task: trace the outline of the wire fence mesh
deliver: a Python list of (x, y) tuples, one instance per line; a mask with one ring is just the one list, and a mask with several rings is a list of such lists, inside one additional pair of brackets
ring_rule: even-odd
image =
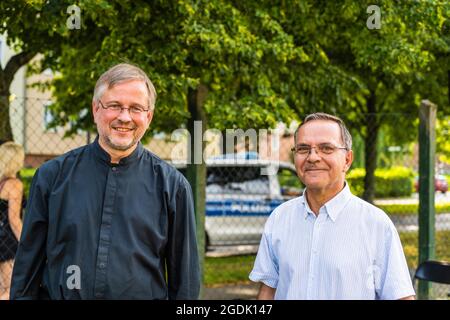
[[(297, 177), (290, 148), (294, 145), (293, 132), (286, 130), (279, 138), (277, 155), (262, 156), (261, 146), (249, 145), (245, 140), (234, 148), (237, 153), (232, 155), (234, 162), (226, 158), (230, 155), (211, 154), (207, 164), (205, 237), (206, 241), (206, 257), (204, 265), (204, 299), (254, 299), (259, 286), (249, 281), (248, 276), (252, 268), (265, 222), (273, 209), (285, 201), (301, 195), (304, 187)], [(376, 135), (367, 134), (363, 129), (350, 126), (353, 135), (355, 160), (347, 180), (353, 192), (359, 196), (364, 195), (364, 158), (366, 148), (377, 148), (376, 162), (374, 204), (384, 210), (392, 220), (399, 233), (412, 279), (418, 263), (418, 200), (417, 187), (418, 159), (417, 114), (378, 114), (379, 127)], [(17, 99), (11, 102), (10, 111), (11, 121), (15, 142), (23, 146), (25, 153), (25, 167), (18, 173), (24, 187), (24, 198), (27, 198), (31, 181), (35, 171), (42, 163), (75, 148), (93, 141), (94, 135), (79, 131), (75, 136), (65, 138), (64, 133), (69, 127), (47, 129), (53, 118), (49, 110), (51, 100), (43, 98)], [(436, 259), (450, 261), (450, 194), (447, 190), (450, 170), (445, 164), (438, 163), (436, 181)], [(177, 163), (182, 162), (187, 154), (185, 149), (176, 150), (180, 143), (171, 140), (171, 133), (153, 136), (144, 146), (163, 159)], [(7, 295), (15, 247), (9, 240), (18, 238), (11, 229), (7, 236), (1, 235), (0, 245), (2, 258), (0, 272), (0, 294)], [(444, 285), (433, 285), (431, 299), (446, 299), (450, 288)], [(7, 224), (11, 218), (4, 209), (1, 218), (2, 226)], [(177, 168), (184, 173), (185, 167), (178, 164)], [(275, 173), (270, 175), (262, 174), (268, 170)]]

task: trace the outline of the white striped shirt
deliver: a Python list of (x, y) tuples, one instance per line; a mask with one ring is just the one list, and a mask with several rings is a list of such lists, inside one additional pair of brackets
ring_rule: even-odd
[(400, 240), (393, 223), (383, 211), (353, 195), (346, 184), (345, 188), (337, 195), (323, 206), (316, 217), (303, 196), (287, 201), (275, 209), (267, 220), (254, 267), (249, 277), (252, 281), (261, 282), (272, 288), (276, 288), (275, 299), (398, 299), (415, 294)]

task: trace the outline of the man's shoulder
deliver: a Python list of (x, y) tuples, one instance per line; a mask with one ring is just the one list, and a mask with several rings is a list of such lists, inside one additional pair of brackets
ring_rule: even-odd
[(303, 200), (303, 196), (299, 196), (292, 199), (286, 201), (279, 205), (275, 210), (290, 210), (296, 208)]
[(179, 181), (183, 181), (181, 182), (187, 181), (181, 172), (178, 170), (171, 164), (167, 161), (162, 159), (149, 150), (144, 148), (144, 152), (143, 157), (144, 157), (144, 161), (148, 161), (150, 165), (154, 167), (156, 171), (160, 174), (166, 179), (173, 179)]
[(286, 217), (291, 214), (295, 214), (299, 212), (301, 208), (301, 204), (303, 200), (303, 196), (300, 196), (286, 201), (282, 203), (277, 207), (274, 209), (271, 215), (273, 220), (274, 219), (279, 219), (282, 217)]
[(72, 160), (77, 158), (85, 152), (89, 146), (90, 145), (85, 145), (69, 151), (45, 162), (39, 167), (39, 172), (44, 173), (51, 173), (55, 171), (59, 171), (63, 165), (65, 163)]
[(350, 209), (356, 214), (363, 214), (363, 219), (379, 224), (390, 225), (392, 222), (388, 215), (384, 211), (373, 204), (366, 201), (352, 194), (351, 205), (348, 209)]

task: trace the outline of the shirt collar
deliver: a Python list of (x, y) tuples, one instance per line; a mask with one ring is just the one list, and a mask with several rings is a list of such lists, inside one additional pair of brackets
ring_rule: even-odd
[[(351, 198), (352, 195), (347, 182), (345, 182), (345, 186), (337, 195), (327, 202), (324, 206), (327, 213), (331, 220), (335, 222), (339, 215), (343, 210)], [(304, 214), (304, 218), (306, 219), (310, 213), (311, 214), (314, 215), (313, 211), (311, 210), (307, 201), (305, 193), (301, 198), (301, 200), (305, 207)], [(306, 193), (306, 188), (305, 191)]]
[(305, 188), (305, 190), (301, 198), (300, 198), (303, 205), (304, 205), (304, 210), (303, 215), (305, 220), (308, 216), (308, 215), (315, 216), (314, 212), (313, 212), (308, 203), (306, 199), (306, 193), (305, 195), (306, 190)]
[(144, 149), (141, 142), (138, 142), (138, 144), (134, 151), (129, 155), (128, 156), (121, 159), (120, 160), (118, 164), (112, 164), (110, 155), (101, 147), (98, 141), (100, 139), (99, 138), (98, 134), (95, 140), (91, 145), (91, 147), (93, 151), (95, 156), (101, 161), (111, 166), (120, 166), (130, 164), (135, 161), (141, 157), (144, 151)]

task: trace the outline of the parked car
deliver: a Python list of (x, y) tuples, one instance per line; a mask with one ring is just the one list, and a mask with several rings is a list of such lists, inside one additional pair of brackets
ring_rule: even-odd
[[(448, 190), (448, 183), (445, 176), (441, 175), (436, 175), (435, 178), (435, 191), (439, 191), (443, 193), (444, 195)], [(415, 191), (418, 192), (419, 188), (419, 181), (418, 177), (416, 177), (414, 187), (415, 185)]]
[[(283, 202), (302, 194), (302, 187), (297, 175), (293, 164), (285, 162), (250, 159), (234, 160), (224, 159), (207, 160), (206, 203), (205, 230), (206, 233), (206, 246), (227, 245), (238, 245), (259, 244), (266, 220), (272, 211)], [(185, 165), (177, 165), (178, 169), (185, 175)]]

